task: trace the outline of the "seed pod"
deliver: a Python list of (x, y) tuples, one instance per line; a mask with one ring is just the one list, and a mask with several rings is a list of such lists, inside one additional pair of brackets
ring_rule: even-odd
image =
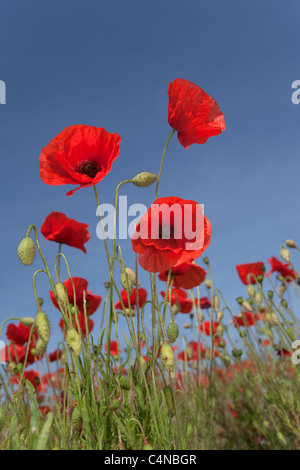
[(131, 295), (132, 291), (132, 281), (130, 277), (124, 272), (122, 272), (120, 277), (120, 281), (122, 286), (125, 290), (129, 292), (129, 295)]
[(33, 263), (35, 256), (35, 245), (33, 241), (30, 237), (27, 236), (23, 238), (18, 246), (17, 250), (17, 254), (21, 262), (25, 265), (30, 265)]
[(205, 285), (207, 289), (211, 289), (212, 287), (212, 282), (208, 279), (207, 278), (204, 282)]
[(64, 285), (60, 282), (58, 282), (57, 284), (56, 282), (55, 288), (58, 299), (63, 306), (66, 304), (68, 298), (66, 289)]
[(236, 349), (232, 350), (232, 355), (236, 358), (237, 358), (241, 357), (243, 352), (241, 352), (243, 351), (239, 349)]
[(131, 280), (133, 286), (134, 285), (136, 287), (140, 287), (140, 282), (138, 281), (137, 280), (136, 274), (131, 268), (127, 267), (126, 266), (125, 270), (127, 274)]
[(83, 420), (82, 416), (78, 407), (75, 407), (72, 413), (72, 424), (75, 431), (78, 432), (81, 430), (83, 424)]
[(258, 292), (256, 292), (255, 297), (255, 302), (259, 305), (263, 304), (262, 303), (262, 297), (260, 293)]
[(38, 311), (36, 315), (35, 320), (39, 336), (43, 340), (45, 344), (48, 344), (50, 337), (50, 326), (49, 321), (47, 316), (44, 312), (40, 311)]
[(249, 296), (252, 297), (256, 296), (255, 295), (255, 289), (253, 285), (251, 284), (250, 283), (247, 287), (247, 291)]
[(31, 317), (24, 317), (20, 319), (20, 322), (24, 325), (28, 327), (30, 327), (34, 325), (35, 323), (35, 319)]
[(175, 342), (179, 334), (179, 330), (177, 325), (173, 320), (169, 325), (167, 329), (167, 335), (170, 342), (173, 343)]
[(175, 405), (173, 393), (170, 387), (166, 385), (164, 388), (164, 394), (168, 408), (172, 411), (175, 409)]
[(217, 323), (220, 323), (223, 319), (224, 314), (223, 310), (220, 310), (217, 314), (216, 319)]
[(42, 339), (39, 339), (36, 344), (35, 351), (35, 355), (40, 356), (41, 356), (45, 353), (47, 345), (46, 345)]
[(5, 422), (5, 412), (2, 406), (0, 406), (0, 432), (1, 432), (4, 426)]
[(171, 372), (173, 371), (175, 363), (175, 360), (174, 353), (170, 344), (164, 342), (161, 348), (161, 353), (160, 353), (162, 361), (167, 370)]
[(247, 310), (250, 312), (252, 312), (252, 308), (249, 302), (247, 301), (243, 301), (242, 306)]
[(69, 348), (73, 353), (76, 357), (80, 355), (82, 343), (81, 337), (78, 332), (74, 328), (70, 328), (67, 332), (66, 339), (67, 344)]
[(290, 261), (290, 252), (287, 248), (286, 249), (283, 245), (280, 251), (280, 257), (285, 261), (289, 263)]
[(207, 266), (209, 263), (209, 258), (208, 257), (204, 257), (203, 260), (203, 261)]
[(285, 240), (287, 241), (285, 242), (288, 247), (291, 248), (297, 248), (297, 247), (296, 243), (292, 240), (288, 239), (289, 240)]
[(155, 174), (147, 172), (142, 172), (138, 174), (132, 179), (132, 183), (140, 187), (147, 187), (151, 185), (155, 182), (157, 178)]
[(130, 384), (128, 380), (123, 376), (121, 376), (118, 380), (121, 388), (124, 390), (129, 391), (130, 389)]

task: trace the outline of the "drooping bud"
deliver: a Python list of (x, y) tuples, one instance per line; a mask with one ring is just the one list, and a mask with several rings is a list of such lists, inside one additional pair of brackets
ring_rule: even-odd
[(204, 281), (204, 283), (207, 289), (211, 289), (212, 288), (212, 284), (211, 280), (207, 279)]
[(217, 323), (219, 323), (223, 320), (224, 314), (223, 310), (220, 310), (217, 314), (216, 319)]
[(268, 296), (270, 300), (273, 299), (274, 295), (274, 292), (271, 290), (268, 291)]
[(59, 282), (57, 283), (56, 283), (55, 287), (58, 299), (63, 306), (65, 306), (66, 303), (68, 298), (66, 289), (64, 285), (60, 282)]
[(283, 284), (281, 284), (279, 288), (279, 293), (281, 297), (286, 291), (286, 286), (283, 282)]
[(140, 287), (140, 282), (138, 281), (137, 280), (136, 274), (131, 268), (127, 267), (126, 266), (125, 270), (127, 274), (131, 280), (133, 286), (134, 285), (136, 287)]
[(175, 342), (179, 334), (179, 330), (177, 325), (173, 320), (169, 325), (167, 329), (167, 335), (170, 342), (173, 343)]
[(243, 304), (243, 298), (241, 297), (237, 297), (239, 298), (236, 298), (237, 303), (241, 305)]
[(261, 305), (262, 301), (262, 297), (260, 293), (261, 292), (256, 292), (255, 297), (255, 302), (259, 305)]
[(281, 305), (285, 308), (289, 307), (288, 306), (288, 304), (287, 300), (283, 299), (282, 298)]
[(232, 355), (236, 358), (238, 358), (242, 356), (243, 351), (239, 349), (236, 349), (232, 350)]
[(44, 342), (46, 344), (48, 344), (50, 337), (50, 326), (49, 321), (47, 316), (44, 312), (40, 311), (38, 311), (35, 318), (35, 322), (37, 327), (38, 333), (40, 337)]
[(157, 178), (155, 174), (147, 172), (142, 172), (138, 174), (132, 179), (132, 183), (140, 187), (147, 187), (151, 185), (155, 182)]
[(130, 309), (128, 308), (119, 312), (124, 315), (126, 317), (133, 317), (137, 314), (136, 313), (134, 309)]
[(260, 275), (257, 276), (257, 280), (261, 285), (263, 283), (264, 277), (264, 276), (260, 274)]
[(177, 301), (173, 306), (172, 309), (173, 315), (177, 315), (180, 311), (180, 305)]
[(217, 311), (219, 309), (220, 305), (220, 300), (218, 296), (216, 295), (214, 295), (212, 305), (214, 310)]
[(34, 241), (29, 237), (27, 236), (23, 238), (18, 246), (17, 250), (17, 254), (21, 262), (25, 265), (30, 265), (33, 263), (35, 256), (35, 246)]
[(224, 328), (222, 324), (219, 324), (216, 329), (215, 335), (219, 337), (221, 337), (222, 336), (224, 332)]
[(81, 430), (83, 424), (83, 420), (82, 416), (78, 407), (75, 407), (72, 413), (72, 424), (75, 431), (78, 432)]
[(273, 312), (271, 315), (272, 322), (276, 325), (279, 326), (280, 324), (280, 322), (278, 316)]
[(124, 289), (129, 292), (129, 295), (131, 295), (132, 291), (132, 281), (131, 279), (126, 272), (122, 272), (120, 277), (120, 281), (123, 288)]
[(285, 261), (289, 263), (290, 261), (290, 252), (287, 248), (286, 249), (283, 245), (280, 251), (280, 257)]
[(82, 343), (81, 337), (75, 328), (71, 328), (67, 331), (66, 340), (67, 344), (69, 348), (73, 353), (76, 357), (80, 355)]
[(35, 349), (35, 354), (33, 355), (41, 356), (45, 353), (47, 345), (46, 345), (42, 339), (39, 339), (36, 344)]
[(254, 284), (250, 284), (247, 286), (247, 290), (248, 294), (251, 298), (255, 296), (255, 289), (253, 285)]
[(288, 247), (291, 248), (297, 248), (297, 247), (296, 243), (292, 240), (288, 239), (289, 240), (285, 240), (287, 241), (285, 242)]
[(31, 317), (24, 317), (20, 319), (20, 322), (24, 325), (28, 327), (30, 327), (34, 325), (35, 323), (35, 319)]
[(173, 393), (170, 387), (171, 386), (166, 385), (164, 388), (164, 394), (168, 408), (172, 411), (175, 409), (175, 405)]
[(160, 355), (163, 363), (166, 369), (171, 372), (173, 371), (175, 363), (175, 360), (174, 353), (171, 346), (167, 343), (165, 341), (162, 346)]
[(250, 312), (252, 312), (252, 308), (249, 302), (247, 301), (243, 301), (242, 306), (247, 310)]
[(204, 257), (203, 260), (203, 262), (207, 265), (209, 265), (209, 258), (208, 257)]

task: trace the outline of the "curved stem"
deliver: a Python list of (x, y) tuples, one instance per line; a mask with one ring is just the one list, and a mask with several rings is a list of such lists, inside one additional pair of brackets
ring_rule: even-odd
[(160, 167), (158, 176), (157, 181), (155, 192), (155, 199), (157, 199), (158, 191), (159, 184), (161, 175), (164, 162), (166, 151), (169, 143), (172, 137), (175, 132), (175, 129), (173, 129), (166, 143), (163, 153)]

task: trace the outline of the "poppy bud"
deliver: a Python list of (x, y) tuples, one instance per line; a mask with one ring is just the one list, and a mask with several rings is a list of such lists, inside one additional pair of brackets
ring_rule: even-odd
[(130, 389), (130, 384), (128, 380), (123, 376), (122, 376), (118, 379), (119, 381), (120, 387), (124, 390), (129, 391)]
[(75, 329), (76, 328), (71, 328), (67, 331), (66, 340), (67, 344), (69, 348), (73, 353), (76, 357), (80, 355), (81, 350), (82, 342), (81, 338), (79, 334)]
[(236, 358), (237, 358), (241, 357), (243, 352), (241, 352), (243, 351), (239, 349), (236, 349), (232, 350), (232, 355)]
[(15, 365), (17, 366), (15, 367), (16, 371), (15, 373), (17, 374), (22, 372), (23, 366), (20, 362), (19, 364)]
[(136, 274), (131, 268), (127, 267), (126, 266), (125, 270), (128, 276), (131, 280), (133, 286), (140, 287), (140, 282), (138, 281), (137, 280)]
[(257, 280), (261, 285), (263, 283), (264, 277), (263, 275), (259, 275), (257, 276)]
[(35, 323), (35, 319), (31, 317), (24, 317), (20, 319), (20, 322), (24, 325), (28, 327), (30, 327), (34, 325)]
[(259, 305), (261, 305), (262, 301), (262, 297), (260, 293), (258, 292), (256, 292), (255, 297), (255, 302)]
[(212, 282), (208, 279), (207, 278), (204, 282), (205, 285), (207, 289), (211, 289), (212, 287)]
[(203, 260), (203, 262), (207, 265), (209, 265), (209, 258), (208, 257), (204, 257)]
[(138, 174), (132, 179), (132, 183), (140, 187), (147, 187), (151, 185), (155, 182), (157, 178), (155, 174), (147, 172), (142, 172)]
[(31, 353), (34, 355), (41, 356), (45, 353), (47, 345), (46, 345), (42, 339), (39, 339), (36, 344), (35, 350), (35, 354)]
[(281, 284), (279, 288), (279, 293), (281, 297), (286, 291), (286, 286), (285, 284)]
[(213, 308), (216, 312), (219, 309), (220, 305), (220, 300), (218, 296), (216, 295), (214, 295), (212, 304), (213, 306)]
[(187, 329), (192, 328), (192, 325), (187, 323), (184, 323), (183, 326), (183, 328)]
[(43, 298), (38, 298), (38, 303), (40, 306), (41, 308), (43, 305)]
[(171, 346), (168, 343), (164, 342), (161, 348), (161, 358), (164, 365), (168, 371), (172, 372), (174, 368), (175, 360), (174, 353)]
[(78, 309), (77, 305), (71, 305), (70, 310), (72, 316), (74, 316), (79, 313), (79, 309)]
[(273, 312), (271, 315), (271, 319), (274, 324), (278, 326), (280, 325), (280, 322), (278, 316)]
[(221, 324), (219, 324), (216, 329), (215, 335), (219, 337), (221, 337), (223, 335), (224, 329), (223, 325)]
[(0, 432), (1, 432), (4, 426), (5, 422), (5, 414), (4, 410), (2, 406), (0, 406)]
[(286, 242), (285, 242), (288, 247), (291, 248), (297, 248), (297, 247), (296, 243), (292, 240), (286, 240)]
[(245, 331), (240, 331), (240, 333), (239, 334), (241, 338), (246, 338), (246, 336), (247, 336)]
[(23, 238), (18, 246), (17, 250), (17, 254), (21, 262), (25, 265), (30, 265), (33, 263), (35, 256), (35, 245), (33, 241), (30, 237), (27, 236)]
[(136, 313), (134, 309), (130, 309), (128, 308), (120, 312), (126, 317), (133, 317), (137, 314)]
[(173, 315), (177, 315), (180, 311), (180, 304), (176, 302), (173, 306), (172, 309)]
[(107, 289), (111, 288), (110, 287), (110, 283), (111, 282), (108, 281), (104, 282), (104, 287)]
[(247, 291), (249, 296), (252, 297), (256, 296), (255, 295), (255, 289), (253, 285), (251, 284), (250, 283), (247, 287)]
[(217, 314), (216, 319), (217, 323), (220, 323), (223, 319), (224, 314), (223, 310), (220, 310)]
[(239, 298), (236, 298), (237, 303), (241, 305), (242, 305), (243, 302), (243, 298), (241, 297), (237, 297)]
[(50, 337), (50, 326), (48, 318), (44, 312), (40, 311), (38, 311), (35, 318), (35, 322), (37, 327), (38, 333), (40, 337), (44, 342), (46, 344), (48, 344)]
[(122, 272), (120, 278), (121, 284), (124, 289), (129, 292), (129, 296), (132, 292), (132, 281), (130, 277), (124, 272)]
[(168, 408), (172, 411), (175, 409), (175, 405), (173, 393), (170, 387), (166, 385), (164, 388), (164, 394)]
[(83, 421), (82, 416), (78, 407), (75, 407), (72, 413), (72, 424), (75, 431), (77, 432), (81, 430), (83, 423)]
[(288, 306), (288, 303), (284, 298), (281, 302), (281, 305), (285, 308), (289, 307)]
[(289, 263), (290, 261), (290, 252), (287, 248), (286, 249), (283, 245), (280, 251), (280, 257), (285, 261)]
[(225, 348), (226, 344), (225, 344), (224, 340), (220, 340), (219, 345), (217, 345), (221, 348)]
[(167, 329), (167, 335), (170, 342), (173, 343), (175, 342), (179, 334), (179, 330), (177, 325), (173, 320), (169, 325)]
[(55, 287), (58, 299), (63, 306), (65, 305), (68, 298), (65, 286), (62, 283), (58, 282)]
[(268, 291), (268, 296), (270, 300), (273, 299), (274, 295), (274, 292), (271, 290)]
[(295, 341), (296, 337), (295, 339), (295, 333), (293, 328), (291, 327), (287, 327), (286, 330), (286, 332), (289, 337), (292, 341)]
[(249, 302), (247, 301), (243, 301), (242, 306), (247, 310), (250, 312), (252, 312), (252, 308)]

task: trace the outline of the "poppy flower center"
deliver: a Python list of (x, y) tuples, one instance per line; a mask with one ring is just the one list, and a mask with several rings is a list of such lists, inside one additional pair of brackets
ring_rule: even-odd
[(84, 174), (88, 176), (93, 179), (96, 175), (98, 172), (97, 166), (94, 162), (90, 161), (87, 161), (80, 164), (78, 169), (81, 174)]
[(159, 239), (174, 239), (174, 227), (169, 225), (160, 225), (159, 230)]

